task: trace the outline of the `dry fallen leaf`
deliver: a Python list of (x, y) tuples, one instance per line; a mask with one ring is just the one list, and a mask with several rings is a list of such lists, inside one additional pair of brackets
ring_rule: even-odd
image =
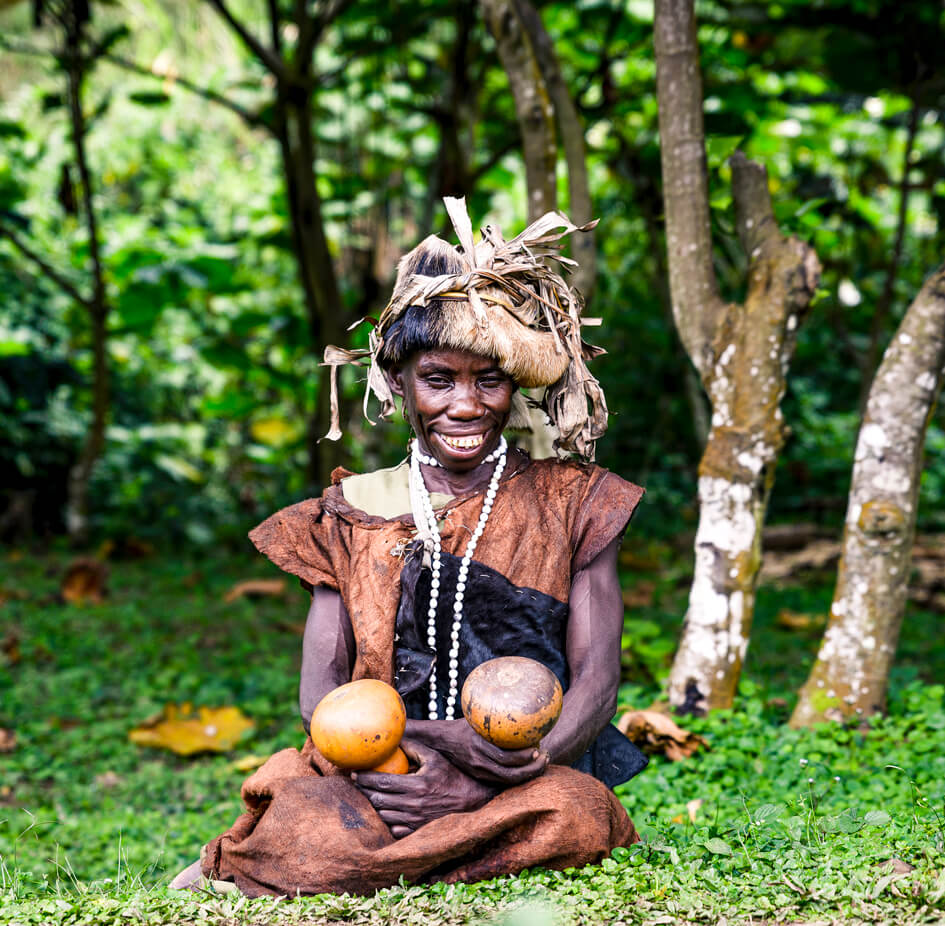
[[(20, 646), (20, 636), (18, 630), (14, 628), (9, 631), (0, 642), (0, 648), (7, 664), (13, 666), (19, 664), (22, 658)], [(0, 606), (3, 602), (2, 597), (2, 592), (0, 592)]]
[(14, 731), (0, 727), (0, 753), (9, 753), (14, 751), (16, 747), (16, 735)]
[(627, 712), (620, 717), (617, 723), (618, 729), (645, 752), (649, 754), (662, 753), (672, 761), (679, 761), (690, 756), (701, 747), (708, 747), (707, 742), (701, 737), (681, 728), (667, 715), (658, 711), (647, 709)]
[(67, 569), (60, 586), (60, 595), (64, 601), (74, 604), (88, 602), (99, 604), (107, 593), (106, 584), (108, 573), (107, 566), (102, 562), (93, 558), (80, 558), (73, 561)]
[(686, 805), (688, 815), (690, 822), (695, 823), (697, 818), (698, 812), (704, 802), (701, 798), (688, 801)]
[(280, 597), (286, 594), (286, 584), (284, 579), (277, 579), (266, 579), (248, 580), (237, 583), (224, 595), (224, 602), (230, 603), (241, 597), (255, 598), (260, 597)]
[(109, 770), (95, 776), (95, 783), (100, 787), (104, 789), (110, 789), (115, 787), (122, 783), (123, 779), (113, 771)]
[(235, 771), (242, 772), (246, 772), (253, 771), (263, 765), (271, 757), (268, 755), (247, 755), (230, 763), (229, 768)]
[(624, 606), (629, 609), (652, 606), (656, 586), (655, 582), (643, 580), (634, 584), (632, 588), (624, 589), (622, 595)]
[(896, 856), (877, 864), (876, 867), (885, 871), (890, 874), (904, 875), (914, 870), (915, 866), (897, 857)]
[(161, 715), (146, 722), (129, 733), (129, 740), (139, 745), (170, 750), (179, 755), (190, 755), (201, 752), (223, 752), (235, 747), (244, 732), (255, 726), (237, 707), (198, 708), (195, 714), (192, 704), (186, 703), (180, 705), (168, 704)]
[(776, 622), (779, 627), (792, 630), (804, 630), (822, 626), (826, 623), (826, 619), (825, 615), (815, 615), (797, 612), (787, 609), (782, 609), (778, 614), (776, 618)]

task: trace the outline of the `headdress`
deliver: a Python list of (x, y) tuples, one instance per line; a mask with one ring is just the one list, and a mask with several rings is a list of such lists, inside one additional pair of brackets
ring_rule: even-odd
[[(400, 260), (392, 298), (371, 330), (368, 349), (346, 350), (333, 346), (326, 347), (323, 363), (331, 367), (331, 429), (327, 437), (335, 440), (341, 436), (337, 396), (337, 369), (341, 364), (369, 365), (363, 408), (368, 421), (368, 401), (371, 391), (379, 398), (381, 418), (390, 418), (396, 407), (379, 360), (399, 360), (385, 355), (385, 336), (410, 307), (424, 307), (434, 315), (430, 319), (438, 343), (444, 347), (468, 350), (495, 358), (501, 369), (525, 388), (547, 387), (539, 404), (559, 432), (555, 447), (593, 460), (595, 442), (607, 429), (607, 408), (602, 389), (585, 363), (604, 351), (581, 340), (580, 325), (599, 324), (599, 319), (582, 319), (583, 299), (550, 264), (551, 260), (572, 269), (576, 262), (557, 253), (566, 235), (592, 229), (597, 221), (578, 227), (560, 212), (548, 212), (507, 243), (496, 226), (486, 225), (476, 246), (464, 199), (446, 197), (444, 203), (460, 243), (461, 250), (432, 235)], [(459, 272), (433, 276), (415, 273), (418, 255), (446, 251)]]

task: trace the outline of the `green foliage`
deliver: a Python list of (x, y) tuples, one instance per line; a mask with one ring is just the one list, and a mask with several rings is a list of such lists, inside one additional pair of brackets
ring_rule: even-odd
[[(112, 562), (109, 595), (102, 605), (68, 606), (54, 600), (66, 555), (25, 556), (8, 551), (0, 562), (0, 587), (7, 596), (7, 627), (19, 636), (19, 658), (0, 649), (0, 727), (16, 729), (17, 749), (3, 758), (4, 775), (0, 787), (0, 922), (115, 923), (138, 917), (151, 922), (270, 923), (307, 921), (481, 923), (499, 917), (535, 917), (541, 923), (641, 923), (663, 915), (696, 922), (851, 918), (867, 921), (922, 922), (942, 914), (945, 889), (939, 874), (945, 862), (945, 688), (901, 679), (892, 688), (889, 715), (862, 726), (786, 730), (776, 697), (791, 697), (791, 688), (768, 688), (765, 666), (750, 666), (738, 712), (724, 711), (685, 724), (708, 740), (711, 748), (677, 764), (655, 756), (646, 772), (618, 790), (645, 841), (583, 870), (539, 871), (472, 885), (392, 888), (367, 898), (323, 896), (292, 903), (170, 893), (161, 885), (240, 812), (238, 760), (302, 742), (296, 702), (300, 639), (289, 623), (303, 620), (305, 595), (290, 588), (287, 598), (223, 603), (222, 596), (235, 580), (272, 575), (272, 568), (249, 556)], [(238, 704), (256, 722), (256, 730), (229, 755), (183, 758), (131, 745), (127, 732), (171, 700), (210, 705)], [(789, 652), (803, 646), (762, 625), (755, 649)], [(628, 685), (621, 700), (644, 707), (649, 689)], [(887, 865), (892, 858), (914, 867), (902, 874)], [(646, 608), (640, 620), (660, 617)]]
[[(306, 425), (316, 401), (316, 354), (299, 287), (278, 146), (268, 132), (174, 82), (175, 73), (228, 98), (271, 128), (274, 100), (258, 64), (218, 18), (147, 2), (133, 24), (104, 7), (92, 23), (103, 48), (153, 65), (161, 80), (98, 63), (88, 85), (91, 159), (113, 314), (110, 320), (116, 434), (147, 426), (203, 427), (207, 436), (187, 460), (204, 478), (179, 482), (178, 494), (206, 495), (147, 522), (177, 541), (181, 516), (222, 523), (247, 521), (303, 493), (311, 442)], [(942, 253), (941, 91), (932, 76), (942, 27), (925, 4), (831, 3), (815, 7), (793, 0), (763, 7), (699, 5), (717, 269), (725, 296), (743, 295), (745, 260), (734, 237), (727, 157), (736, 145), (766, 164), (781, 227), (813, 241), (825, 267), (821, 296), (801, 334), (784, 412), (792, 431), (772, 500), (774, 518), (797, 513), (839, 523), (865, 378), (905, 307)], [(441, 0), (428, 3), (352, 4), (327, 31), (314, 60), (319, 79), (311, 102), (318, 148), (315, 166), (328, 240), (338, 271), (346, 322), (380, 311), (393, 271), (393, 257), (444, 223), (440, 193), (467, 192), (474, 220), (493, 218), (509, 230), (524, 221), (524, 185), (508, 85), (479, 17)], [(589, 175), (598, 227), (599, 276), (591, 311), (606, 323), (594, 336), (610, 353), (595, 366), (610, 397), (611, 427), (599, 460), (648, 487), (646, 530), (669, 534), (691, 522), (699, 441), (666, 291), (650, 4), (543, 4), (565, 77), (585, 120)], [(0, 213), (80, 289), (87, 283), (85, 234), (68, 194), (73, 183), (60, 78), (33, 65), (26, 80), (8, 86), (0, 111)], [(1, 427), (20, 483), (62, 486), (64, 469), (33, 448), (45, 439), (67, 463), (77, 451), (75, 439), (64, 440), (49, 409), (65, 407), (79, 426), (88, 417), (89, 332), (82, 312), (14, 248), (0, 245), (0, 349), (5, 357), (32, 348), (68, 365), (75, 375), (44, 404), (20, 411), (7, 404)], [(134, 533), (140, 518), (133, 502), (150, 490), (122, 490), (122, 478), (138, 483), (138, 469), (163, 479), (157, 458), (181, 451), (150, 439), (108, 446), (98, 479), (96, 521), (99, 532)], [(403, 443), (359, 423), (357, 378), (345, 377), (346, 461), (356, 469), (393, 461)], [(909, 143), (909, 204), (887, 314), (874, 321), (893, 269), (906, 147)], [(931, 466), (924, 480), (919, 526), (940, 526), (941, 468)], [(296, 438), (269, 445), (251, 437), (256, 420), (281, 419)], [(21, 14), (8, 13), (13, 35), (34, 41)], [(938, 420), (930, 432), (930, 449), (942, 441)], [(36, 457), (29, 477), (21, 462)]]

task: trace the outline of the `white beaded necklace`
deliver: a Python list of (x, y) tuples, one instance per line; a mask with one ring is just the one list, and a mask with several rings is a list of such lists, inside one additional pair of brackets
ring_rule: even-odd
[[(427, 489), (420, 468), (421, 463), (432, 466), (441, 466), (434, 458), (426, 456), (419, 450), (419, 441), (412, 442), (409, 483), (412, 511), (419, 535), (424, 544), (424, 562), (428, 560), (432, 570), (431, 588), (428, 612), (428, 645), (436, 651), (436, 619), (440, 585), (441, 559), (441, 540), (430, 494)], [(454, 615), (448, 666), (449, 688), (445, 710), (445, 719), (453, 720), (458, 690), (458, 670), (459, 636), (463, 614), (463, 605), (469, 566), (492, 509), (497, 492), (500, 479), (506, 465), (507, 442), (503, 436), (496, 450), (483, 459), (484, 463), (497, 462), (486, 492), (478, 524), (469, 540), (460, 565), (453, 607)], [(436, 666), (434, 662), (430, 678), (429, 719), (438, 720)]]

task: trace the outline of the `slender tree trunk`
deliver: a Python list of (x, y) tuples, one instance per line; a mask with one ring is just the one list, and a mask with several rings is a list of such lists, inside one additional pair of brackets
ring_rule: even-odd
[(785, 437), (780, 404), (799, 326), (816, 288), (820, 268), (815, 253), (798, 239), (782, 237), (774, 220), (765, 170), (737, 152), (732, 159), (734, 197), (739, 238), (749, 261), (748, 293), (744, 305), (726, 304), (720, 297), (712, 260), (701, 87), (693, 0), (656, 0), (655, 33), (661, 148), (672, 312), (683, 344), (701, 378), (712, 407), (711, 429), (699, 469), (700, 518), (695, 545), (695, 571), (681, 638), (669, 679), (669, 700), (676, 710), (698, 712), (731, 705), (747, 647), (754, 608), (755, 586), (761, 559), (761, 534), (776, 462)]
[(851, 715), (870, 714), (884, 710), (889, 671), (896, 649), (906, 602), (926, 430), (945, 379), (945, 264), (932, 275), (909, 308), (886, 351), (870, 389), (865, 416), (859, 432), (845, 524), (843, 550), (829, 621), (816, 661), (790, 721), (795, 728), (826, 720), (841, 720)]
[(913, 95), (900, 176), (896, 232), (882, 291), (873, 314), (869, 344), (863, 364), (863, 375), (859, 408), (861, 416), (865, 411), (879, 356), (880, 345), (884, 338), (886, 325), (895, 299), (895, 286), (900, 266), (906, 233), (910, 187), (909, 174), (919, 126), (920, 105), (917, 98)]
[[(532, 221), (549, 211), (557, 209), (557, 182), (556, 173), (558, 150), (556, 125), (561, 131), (568, 170), (571, 219), (577, 222), (590, 221), (591, 211), (583, 133), (579, 116), (562, 78), (552, 42), (537, 12), (528, 0), (479, 0), (486, 23), (497, 44), (498, 54), (514, 97), (521, 138), (528, 194), (528, 220)], [(586, 299), (592, 294), (596, 276), (596, 253), (593, 237), (579, 236), (583, 240), (573, 242), (574, 255), (581, 265), (573, 280)], [(531, 433), (527, 446), (533, 458), (552, 457), (556, 435), (539, 409), (530, 408)]]
[[(585, 224), (593, 219), (586, 160), (586, 151), (583, 124), (570, 92), (564, 81), (553, 43), (538, 12), (529, 0), (513, 0), (516, 13), (531, 41), (531, 46), (540, 69), (553, 110), (567, 167), (569, 207), (568, 215), (576, 225)], [(593, 231), (575, 237), (571, 242), (571, 253), (580, 266), (574, 271), (573, 282), (589, 304), (592, 299), (596, 281), (596, 245)]]
[(93, 470), (104, 449), (106, 428), (110, 409), (110, 377), (107, 354), (107, 321), (109, 313), (93, 197), (93, 183), (85, 146), (87, 128), (82, 106), (83, 86), (89, 61), (84, 57), (82, 46), (84, 22), (76, 16), (71, 4), (66, 11), (64, 20), (66, 41), (65, 54), (68, 85), (68, 101), (71, 141), (78, 170), (81, 206), (88, 239), (92, 295), (85, 304), (90, 318), (93, 356), (92, 381), (92, 418), (79, 457), (70, 470), (67, 483), (66, 527), (73, 542), (85, 542), (88, 533), (89, 487)]
[[(327, 343), (342, 343), (346, 334), (346, 322), (335, 269), (328, 247), (315, 171), (315, 139), (312, 126), (313, 60), (315, 49), (330, 24), (349, 6), (352, 0), (325, 0), (312, 6), (302, 2), (292, 4), (292, 22), (297, 30), (296, 48), (291, 56), (283, 51), (281, 38), (282, 16), (278, 2), (267, 0), (271, 47), (264, 44), (232, 13), (225, 0), (206, 0), (275, 80), (275, 116), (268, 127), (279, 143), (285, 177), (292, 232), (293, 248), (304, 298), (313, 354), (318, 360)], [(327, 368), (318, 367), (318, 397), (307, 422), (308, 463), (306, 478), (312, 488), (329, 484), (331, 471), (342, 459), (342, 447), (335, 441), (320, 441), (330, 428), (329, 375)]]
[[(280, 87), (277, 108), (277, 133), (286, 181), (294, 251), (307, 314), (312, 350), (318, 355), (328, 343), (343, 343), (346, 332), (344, 312), (333, 262), (328, 247), (314, 167), (315, 151), (310, 100), (306, 91)], [(331, 427), (327, 368), (319, 367), (318, 394), (307, 423), (308, 461), (307, 482), (315, 488), (329, 485), (331, 471), (341, 461), (341, 446), (335, 441), (320, 441)]]
[(557, 206), (557, 187), (556, 180), (557, 146), (554, 109), (529, 32), (519, 15), (514, 0), (479, 0), (486, 23), (497, 44), (498, 55), (508, 79), (515, 103), (517, 119), (520, 128), (528, 194), (528, 218), (531, 222)]

